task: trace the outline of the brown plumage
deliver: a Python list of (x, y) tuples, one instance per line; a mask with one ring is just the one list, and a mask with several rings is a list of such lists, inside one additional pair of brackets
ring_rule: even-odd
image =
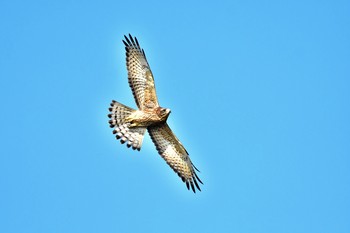
[(201, 190), (198, 183), (202, 183), (196, 173), (198, 171), (191, 161), (187, 152), (184, 147), (174, 134), (166, 122), (170, 113), (170, 109), (160, 107), (157, 98), (153, 76), (144, 52), (141, 48), (137, 39), (129, 34), (123, 41), (126, 51), (126, 61), (128, 73), (128, 80), (136, 102), (138, 109), (137, 111), (113, 100), (109, 109), (110, 114), (108, 114), (110, 127), (114, 128), (113, 132), (118, 140), (135, 150), (140, 150), (141, 148), (144, 134), (147, 129), (158, 152), (167, 163), (181, 178), (188, 188), (196, 192), (196, 189)]

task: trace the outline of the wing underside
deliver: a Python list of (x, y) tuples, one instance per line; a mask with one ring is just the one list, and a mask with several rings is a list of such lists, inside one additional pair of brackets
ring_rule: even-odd
[(137, 105), (140, 110), (148, 108), (154, 108), (159, 106), (156, 94), (153, 75), (150, 68), (145, 55), (144, 50), (140, 46), (136, 37), (133, 38), (129, 33), (129, 37), (125, 36), (125, 40), (122, 41), (125, 45), (126, 53), (126, 62), (128, 73), (128, 80), (134, 96)]
[(152, 140), (154, 143), (158, 152), (167, 163), (179, 176), (186, 185), (189, 190), (190, 186), (194, 193), (196, 189), (201, 190), (198, 183), (199, 182), (203, 184), (197, 175), (195, 170), (199, 171), (195, 167), (191, 161), (187, 152), (181, 143), (176, 137), (171, 130), (167, 123), (164, 123), (156, 126), (151, 126), (147, 128)]

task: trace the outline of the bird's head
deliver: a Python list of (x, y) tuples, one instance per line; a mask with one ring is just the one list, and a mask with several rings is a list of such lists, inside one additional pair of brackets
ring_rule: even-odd
[(171, 111), (170, 109), (166, 108), (159, 107), (157, 112), (159, 117), (162, 118), (160, 119), (166, 121)]

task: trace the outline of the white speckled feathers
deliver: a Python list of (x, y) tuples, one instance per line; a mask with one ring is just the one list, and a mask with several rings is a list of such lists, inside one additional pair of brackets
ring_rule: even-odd
[(201, 190), (198, 184), (197, 179), (201, 184), (202, 182), (197, 175), (195, 169), (196, 169), (192, 163), (186, 150), (181, 143), (173, 133), (167, 123), (160, 124), (162, 125), (151, 126), (147, 128), (152, 140), (154, 143), (158, 152), (172, 169), (177, 173), (186, 184), (188, 189), (190, 185), (192, 190), (195, 192), (194, 184), (198, 190)]
[(159, 106), (156, 94), (153, 76), (148, 63), (144, 52), (141, 48), (135, 36), (134, 40), (132, 36), (128, 37), (125, 36), (125, 41), (123, 40), (125, 45), (126, 53), (126, 62), (128, 73), (128, 80), (134, 96), (137, 105), (140, 110), (147, 108), (154, 108)]

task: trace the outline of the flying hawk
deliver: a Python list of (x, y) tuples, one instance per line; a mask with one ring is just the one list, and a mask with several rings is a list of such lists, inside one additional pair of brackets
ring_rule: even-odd
[(158, 152), (171, 168), (181, 177), (182, 181), (186, 183), (187, 188), (196, 192), (196, 188), (201, 191), (198, 182), (202, 183), (196, 173), (197, 168), (193, 164), (190, 159), (187, 151), (172, 131), (166, 122), (171, 111), (167, 108), (160, 107), (157, 98), (153, 76), (144, 52), (141, 48), (137, 39), (129, 34), (129, 37), (125, 36), (124, 42), (126, 53), (126, 62), (128, 73), (128, 81), (134, 96), (138, 109), (135, 110), (118, 102), (113, 100), (109, 109), (110, 114), (108, 114), (110, 127), (114, 128), (113, 133), (122, 144), (126, 143), (127, 147), (134, 149), (140, 150), (145, 132), (147, 130)]

